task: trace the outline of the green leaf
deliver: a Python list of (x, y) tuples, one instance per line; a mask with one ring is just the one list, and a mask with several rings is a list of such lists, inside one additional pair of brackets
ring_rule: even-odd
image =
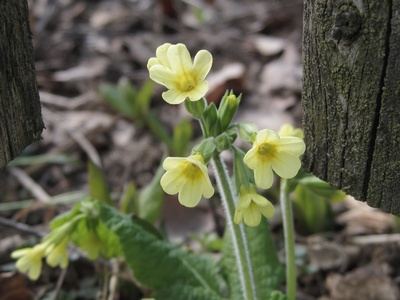
[(137, 215), (141, 218), (153, 224), (158, 218), (161, 212), (163, 204), (164, 197), (164, 193), (160, 183), (161, 178), (164, 173), (164, 169), (162, 168), (162, 164), (160, 164), (155, 175), (149, 185), (144, 188), (141, 193), (138, 200), (137, 211)]
[[(253, 270), (257, 299), (268, 299), (273, 291), (278, 289), (284, 278), (284, 267), (279, 263), (275, 248), (273, 244), (267, 220), (263, 218), (259, 226), (255, 227), (251, 227), (245, 226), (245, 229)], [(224, 237), (223, 256), (222, 262), (224, 274), (227, 276), (230, 293), (229, 300), (243, 300), (240, 281), (231, 239), (229, 232), (227, 230)]]
[(138, 93), (136, 98), (137, 106), (139, 110), (142, 115), (147, 115), (148, 111), (149, 111), (151, 99), (154, 89), (155, 83), (151, 80), (147, 80), (140, 89)]
[(166, 130), (164, 125), (160, 122), (158, 118), (153, 112), (150, 112), (145, 120), (147, 125), (155, 136), (166, 145), (170, 153), (173, 152), (174, 145), (170, 136)]
[(306, 175), (300, 179), (298, 180), (298, 184), (302, 185), (305, 188), (317, 196), (328, 198), (335, 201), (340, 201), (344, 199), (346, 195), (343, 191), (339, 190), (338, 190), (333, 187), (328, 183), (322, 180), (311, 174), (306, 174)]
[(121, 86), (118, 86), (107, 84), (100, 86), (99, 91), (103, 98), (106, 103), (115, 110), (122, 115), (130, 118), (134, 119), (137, 117), (134, 105), (135, 98), (133, 97), (134, 93), (127, 91), (123, 92)]
[(88, 164), (89, 188), (89, 192), (92, 198), (97, 199), (106, 203), (110, 205), (113, 205), (107, 183), (104, 176), (102, 172), (93, 162), (89, 161)]
[(9, 163), (8, 166), (25, 166), (43, 164), (64, 164), (79, 165), (79, 160), (70, 156), (63, 154), (44, 154), (40, 155), (24, 156), (19, 156)]
[(159, 239), (127, 216), (100, 202), (101, 218), (108, 228), (115, 233), (119, 238), (126, 261), (133, 271), (136, 279), (146, 286), (154, 290), (154, 297), (158, 299), (169, 300), (182, 299), (203, 300), (201, 299), (216, 300), (222, 299), (220, 292), (222, 286), (221, 279), (217, 273), (218, 269), (215, 261), (209, 257), (201, 256), (190, 254), (168, 243), (164, 240)]
[(334, 223), (333, 216), (328, 198), (317, 194), (313, 192), (313, 189), (309, 189), (307, 185), (298, 184), (294, 191), (293, 208), (295, 217), (301, 227), (305, 228), (307, 234), (314, 234), (329, 229)]
[(135, 185), (133, 182), (129, 182), (127, 186), (125, 187), (120, 203), (120, 210), (122, 213), (129, 214), (137, 213), (138, 210), (137, 205), (138, 201), (138, 197)]
[(186, 156), (185, 155), (190, 141), (191, 141), (193, 134), (193, 129), (190, 121), (186, 119), (184, 119), (174, 128), (173, 133), (173, 142), (174, 150), (173, 155), (180, 157)]

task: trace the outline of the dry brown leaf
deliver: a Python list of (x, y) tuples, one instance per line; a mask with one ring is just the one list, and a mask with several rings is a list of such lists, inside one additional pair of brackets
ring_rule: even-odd
[(349, 209), (338, 216), (336, 220), (340, 224), (344, 225), (346, 234), (350, 235), (367, 234), (374, 234), (387, 232), (394, 227), (394, 219), (392, 215), (383, 212), (377, 209), (370, 207), (366, 203), (358, 201), (351, 197), (347, 197), (345, 201), (345, 206)]
[(326, 285), (330, 293), (332, 300), (392, 300), (398, 300), (400, 295), (398, 288), (393, 281), (388, 275), (388, 271), (389, 269), (387, 265), (375, 265), (371, 264), (360, 268), (358, 268), (344, 276), (335, 273), (329, 274), (326, 280)]

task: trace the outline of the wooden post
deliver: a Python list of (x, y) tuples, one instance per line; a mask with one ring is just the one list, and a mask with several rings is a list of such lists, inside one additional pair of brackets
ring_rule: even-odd
[(365, 201), (372, 206), (400, 216), (400, 0), (305, 0), (304, 11), (303, 59), (304, 69), (303, 102), (305, 139), (307, 148), (303, 161), (305, 169), (358, 199)]
[(43, 128), (38, 90), (36, 81), (34, 63), (34, 55), (29, 25), (28, 8), (26, 0), (1, 0), (0, 3), (0, 170), (11, 160), (16, 156), (28, 145), (34, 141), (39, 139)]

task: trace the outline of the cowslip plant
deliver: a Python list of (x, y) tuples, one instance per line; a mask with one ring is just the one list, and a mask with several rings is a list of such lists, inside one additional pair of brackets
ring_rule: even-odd
[[(212, 55), (204, 49), (197, 53), (193, 61), (186, 46), (182, 44), (173, 45), (168, 43), (156, 49), (156, 57), (150, 58), (147, 66), (152, 80), (168, 88), (161, 96), (167, 103), (174, 105), (183, 104), (191, 116), (199, 122), (203, 136), (187, 157), (181, 150), (175, 157), (166, 157), (163, 161), (150, 184), (138, 195), (134, 183), (128, 183), (118, 206), (110, 193), (103, 172), (93, 164), (89, 163), (89, 181), (90, 197), (79, 203), (70, 211), (58, 217), (50, 224), (51, 232), (38, 244), (31, 248), (17, 250), (11, 255), (17, 259), (16, 267), (34, 280), (39, 277), (43, 258), (52, 266), (68, 267), (67, 245), (70, 241), (83, 251), (89, 259), (123, 257), (127, 265), (132, 269), (135, 280), (152, 293), (155, 299), (233, 300), (296, 299), (296, 272), (295, 267), (293, 213), (290, 195), (305, 194), (304, 190), (323, 193), (327, 190), (326, 186), (301, 174), (297, 175), (301, 167), (300, 157), (305, 150), (302, 131), (285, 124), (278, 133), (269, 129), (258, 130), (251, 122), (233, 122), (242, 97), (228, 91), (224, 94), (218, 107), (213, 103), (209, 104), (205, 97), (209, 86), (205, 79), (212, 66)], [(214, 248), (222, 253), (220, 261), (210, 256), (184, 251), (167, 240), (165, 234), (153, 225), (160, 215), (162, 191), (170, 195), (177, 195), (178, 201), (184, 206), (190, 208), (197, 206), (202, 198), (218, 197), (224, 212), (226, 225), (222, 244)], [(279, 290), (284, 274), (271, 238), (267, 220), (275, 214), (274, 204), (265, 196), (265, 189), (272, 188), (275, 175), (280, 177), (280, 201), (284, 231), (286, 262), (286, 295)], [(226, 150), (233, 154), (233, 168), (229, 171), (221, 155)], [(238, 138), (248, 145), (244, 149), (238, 148), (235, 142)], [(210, 177), (209, 165), (213, 171)]]
[[(282, 190), (286, 190), (286, 180), (295, 177), (301, 166), (300, 156), (305, 150), (305, 145), (297, 131), (288, 127), (283, 128), (281, 134), (268, 129), (257, 131), (254, 125), (232, 123), (241, 99), (230, 92), (225, 93), (218, 110), (214, 103), (208, 104), (205, 98), (208, 85), (205, 78), (211, 67), (213, 57), (204, 49), (197, 53), (192, 64), (189, 52), (184, 44), (172, 45), (168, 43), (159, 47), (156, 52), (156, 57), (150, 58), (148, 65), (150, 76), (154, 81), (165, 86), (167, 90), (161, 97), (170, 104), (178, 104), (184, 102), (188, 111), (195, 119), (199, 120), (207, 146), (194, 147), (189, 157), (167, 157), (163, 165), (166, 172), (161, 181), (164, 191), (169, 194), (178, 194), (179, 203), (189, 207), (197, 205), (202, 195), (206, 198), (211, 197), (214, 191), (209, 180), (206, 165), (212, 164), (222, 205), (225, 211), (226, 227), (230, 237), (236, 262), (242, 299), (260, 299), (249, 248), (249, 243), (243, 223), (253, 228), (260, 224), (262, 216), (273, 217), (274, 208), (271, 202), (257, 192), (255, 188), (268, 189), (273, 185), (274, 172), (282, 178)], [(219, 153), (229, 149), (234, 155), (234, 186)], [(232, 144), (240, 136), (244, 136), (243, 141), (251, 143), (251, 148), (244, 154)], [(292, 279), (288, 280), (288, 299), (294, 299), (295, 286)], [(283, 211), (290, 216), (285, 218), (285, 228), (292, 221), (291, 206)], [(282, 198), (286, 199), (283, 204), (289, 204), (287, 192), (281, 192)], [(288, 276), (293, 278), (293, 270), (289, 268)], [(294, 247), (293, 243), (287, 243), (287, 247)], [(291, 253), (291, 249), (286, 249), (287, 253)], [(293, 234), (287, 238), (294, 238)]]

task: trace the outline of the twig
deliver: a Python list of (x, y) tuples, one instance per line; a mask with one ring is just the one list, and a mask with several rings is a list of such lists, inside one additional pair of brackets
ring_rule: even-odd
[(94, 164), (100, 168), (101, 168), (101, 162), (100, 157), (95, 148), (85, 136), (80, 132), (76, 130), (74, 131), (69, 129), (65, 126), (62, 126), (63, 122), (60, 122), (60, 118), (55, 117), (57, 114), (43, 107), (42, 108), (42, 112), (46, 119), (51, 122), (54, 123), (60, 124), (61, 123), (61, 128), (70, 135), (81, 148), (85, 151), (89, 158)]
[(87, 104), (90, 99), (94, 99), (97, 95), (92, 91), (88, 92), (73, 98), (64, 97), (64, 96), (57, 95), (42, 91), (39, 92), (41, 102), (46, 105), (53, 106), (69, 110), (73, 110), (85, 104)]
[(43, 232), (37, 230), (25, 224), (16, 222), (5, 218), (0, 216), (0, 225), (18, 230), (18, 231), (33, 235), (40, 237), (44, 237), (46, 234)]
[(54, 292), (52, 296), (52, 300), (54, 300), (58, 299), (58, 295), (60, 291), (66, 275), (67, 271), (68, 268), (63, 268), (65, 269), (61, 269), (61, 272), (56, 285)]
[(8, 171), (27, 189), (31, 192), (33, 196), (37, 198), (38, 201), (43, 203), (46, 204), (50, 204), (51, 202), (51, 198), (44, 189), (33, 180), (26, 172), (21, 169), (13, 167), (7, 167)]
[(352, 238), (352, 242), (359, 245), (370, 245), (379, 244), (396, 243), (394, 242), (400, 243), (400, 234), (380, 234), (378, 235), (358, 236)]

